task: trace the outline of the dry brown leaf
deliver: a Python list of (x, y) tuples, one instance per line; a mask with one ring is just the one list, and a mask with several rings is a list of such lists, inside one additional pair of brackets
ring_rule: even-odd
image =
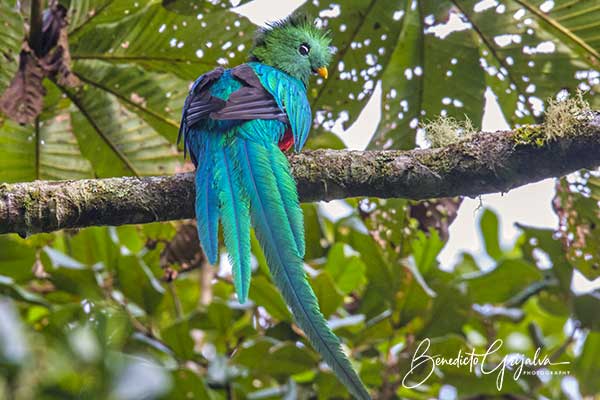
[(9, 86), (0, 98), (0, 110), (10, 118), (21, 124), (33, 123), (42, 110), (44, 97), (46, 93), (42, 83), (44, 78), (48, 77), (57, 80), (59, 84), (72, 87), (78, 85), (79, 81), (69, 68), (71, 60), (68, 45), (66, 14), (66, 10), (63, 6), (54, 4), (51, 9), (45, 12), (42, 33), (41, 53), (39, 58), (25, 40), (20, 55), (19, 67)]

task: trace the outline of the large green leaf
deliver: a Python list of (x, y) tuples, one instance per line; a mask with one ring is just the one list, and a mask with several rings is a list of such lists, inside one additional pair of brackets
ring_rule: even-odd
[(119, 175), (147, 175), (173, 173), (177, 161), (177, 152), (167, 141), (136, 115), (127, 110), (111, 95), (96, 88), (88, 87), (75, 92), (67, 91), (69, 97), (77, 109), (71, 113), (73, 129), (85, 157), (91, 161), (97, 176), (103, 177)]
[[(533, 116), (539, 117), (541, 102), (554, 95), (561, 89), (575, 90), (580, 82), (577, 78), (576, 71), (588, 69), (593, 63), (586, 64), (586, 60), (580, 58), (569, 46), (569, 41), (548, 31), (545, 22), (540, 17), (544, 15), (536, 6), (537, 13), (532, 13), (523, 8), (520, 1), (507, 1), (499, 2), (498, 6), (475, 11), (476, 1), (463, 1), (455, 0), (454, 2), (471, 24), (480, 41), (482, 54), (486, 61), (483, 65), (488, 76), (488, 84), (499, 98), (499, 102), (509, 123), (531, 122)], [(562, 82), (558, 88), (556, 82)]]
[(174, 12), (186, 15), (196, 15), (201, 10), (201, 6), (205, 6), (209, 4), (217, 8), (228, 8), (234, 5), (237, 7), (252, 0), (178, 0), (162, 0), (162, 5), (167, 9)]
[(90, 163), (83, 157), (71, 128), (71, 121), (70, 114), (64, 113), (53, 118), (37, 120), (34, 126), (22, 126), (9, 120), (5, 121), (0, 127), (0, 181), (9, 182), (19, 182), (40, 179), (80, 179), (92, 177), (92, 169)]
[(74, 70), (80, 80), (94, 87), (107, 92), (115, 96), (119, 102), (143, 119), (172, 143), (176, 141), (179, 125), (179, 116), (188, 91), (187, 82), (167, 74), (150, 73), (134, 64), (115, 65), (110, 63), (99, 61), (79, 61), (74, 66)]
[(23, 20), (21, 16), (17, 11), (10, 1), (4, 0), (0, 0), (0, 26), (2, 29), (2, 35), (0, 35), (0, 56), (2, 56), (2, 68), (0, 68), (0, 96), (8, 86), (18, 68), (18, 57), (22, 42), (24, 38), (24, 31)]
[(598, 36), (598, 14), (600, 10), (600, 2), (596, 0), (579, 1), (563, 0), (553, 1), (553, 7), (549, 7), (549, 3), (542, 0), (514, 0), (521, 6), (537, 18), (544, 29), (558, 37), (587, 63), (597, 69), (600, 65), (600, 40)]
[(395, 20), (395, 11), (404, 7), (403, 2), (396, 0), (350, 0), (342, 3), (335, 1), (308, 2), (300, 9), (310, 15), (319, 15), (321, 24), (331, 31), (333, 45), (337, 50), (332, 61), (329, 78), (325, 81), (319, 79), (313, 89), (309, 89), (309, 97), (317, 114), (317, 119), (326, 129), (332, 127), (335, 121), (341, 118), (345, 127), (351, 124), (358, 116), (362, 108), (373, 93), (377, 80), (380, 79), (388, 61), (402, 25)]
[(371, 148), (413, 148), (419, 123), (441, 114), (462, 118), (466, 115), (478, 126), (481, 121), (486, 86), (493, 90), (509, 123), (532, 122), (534, 117), (540, 117), (544, 100), (562, 89), (593, 88), (597, 91), (600, 84), (596, 70), (600, 64), (598, 53), (600, 42), (594, 32), (594, 22), (600, 12), (595, 2), (558, 2), (548, 15), (537, 7), (549, 8), (549, 2), (506, 1), (480, 2), (476, 0), (416, 1), (343, 1), (308, 2), (302, 9), (319, 15), (321, 23), (332, 31), (333, 43), (338, 49), (332, 64), (330, 79), (310, 91), (317, 114), (317, 121), (326, 129), (331, 129), (337, 120), (345, 127), (355, 120), (379, 80), (382, 86), (382, 118), (370, 144)]
[(416, 132), (420, 122), (441, 114), (463, 119), (465, 114), (478, 126), (481, 120), (485, 79), (478, 62), (479, 50), (472, 34), (467, 31), (454, 32), (443, 40), (435, 35), (431, 25), (443, 23), (445, 19), (449, 18), (450, 2), (429, 2), (419, 1), (416, 7), (404, 8), (402, 20), (403, 28), (383, 77), (382, 90), (382, 118), (370, 145), (373, 148), (411, 148), (415, 145)]
[[(68, 28), (69, 34), (72, 35), (85, 26), (104, 22), (117, 21), (128, 9), (133, 8), (136, 2), (127, 0), (60, 0), (61, 4), (68, 8), (68, 19), (69, 23)], [(110, 12), (106, 12), (108, 7), (111, 7)]]
[[(188, 16), (171, 12), (164, 8), (159, 1), (137, 2), (125, 9), (115, 1), (102, 10), (102, 14), (86, 24), (71, 37), (71, 52), (74, 60), (102, 60), (113, 63), (133, 63), (153, 71), (168, 72), (185, 79), (194, 79), (203, 72), (220, 64), (227, 65), (236, 65), (245, 59), (253, 27), (248, 20), (226, 9), (216, 8), (208, 4), (201, 5), (197, 14)], [(122, 15), (117, 21), (103, 19), (102, 16), (114, 16)], [(115, 6), (121, 9), (114, 10)]]

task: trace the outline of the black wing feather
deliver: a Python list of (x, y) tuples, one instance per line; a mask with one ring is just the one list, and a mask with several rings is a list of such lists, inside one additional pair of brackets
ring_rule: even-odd
[[(211, 95), (210, 88), (221, 77), (225, 71), (223, 67), (216, 68), (197, 79), (185, 101), (177, 142), (181, 141), (182, 135), (184, 140), (184, 158), (187, 153), (187, 142), (186, 138), (190, 128), (203, 120), (209, 119), (218, 120), (235, 120), (240, 122), (257, 119), (276, 119), (288, 124), (286, 112), (280, 108), (273, 97), (262, 85), (251, 66), (243, 64), (230, 70), (232, 74), (243, 86), (232, 93), (226, 101)], [(197, 164), (195, 155), (190, 151), (193, 163)]]
[[(203, 75), (196, 80), (185, 100), (180, 124), (180, 128), (178, 133), (177, 144), (179, 144), (183, 136), (184, 146), (184, 159), (187, 154), (187, 136), (190, 128), (202, 119), (206, 119), (211, 112), (224, 107), (225, 101), (211, 95), (209, 90), (213, 83), (217, 81), (223, 74), (225, 70), (223, 67), (219, 67)], [(197, 164), (195, 156), (191, 153), (193, 163)]]
[(287, 117), (285, 113), (279, 106), (271, 94), (265, 90), (253, 69), (246, 63), (232, 69), (232, 75), (244, 85), (239, 89), (230, 95), (223, 109), (211, 113), (210, 117), (217, 120), (230, 120), (277, 119), (287, 123)]

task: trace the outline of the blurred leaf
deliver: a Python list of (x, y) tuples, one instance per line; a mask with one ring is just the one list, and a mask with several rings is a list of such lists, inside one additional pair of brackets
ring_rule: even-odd
[(329, 251), (326, 264), (325, 269), (330, 275), (337, 288), (345, 295), (358, 289), (358, 287), (366, 281), (365, 274), (366, 267), (362, 260), (357, 255), (347, 256), (345, 253), (344, 243), (335, 243)]
[(600, 308), (600, 293), (596, 292), (592, 292), (591, 294), (574, 297), (574, 308), (575, 316), (581, 323), (584, 328), (591, 329), (595, 331), (600, 331), (600, 314), (598, 311)]
[(281, 321), (291, 321), (291, 315), (279, 292), (274, 286), (266, 277), (261, 275), (253, 277), (249, 295), (250, 299), (260, 306), (264, 307), (271, 316)]
[(374, 241), (372, 237), (347, 225), (340, 226), (340, 234), (336, 237), (336, 241), (346, 243), (361, 254), (361, 258), (366, 267), (366, 275), (368, 283), (364, 293), (363, 300), (360, 307), (360, 312), (372, 317), (382, 312), (393, 301), (396, 282), (390, 266), (383, 256), (382, 251), (378, 244)]
[(445, 244), (440, 239), (438, 232), (430, 227), (429, 236), (426, 236), (424, 232), (420, 231), (416, 233), (416, 238), (411, 243), (412, 253), (418, 270), (422, 275), (426, 276), (431, 269), (437, 265), (437, 256)]
[(316, 393), (318, 400), (325, 400), (337, 398), (347, 398), (348, 394), (344, 386), (339, 384), (339, 382), (332, 372), (326, 371), (328, 372), (322, 372), (318, 374), (315, 380)]
[(144, 244), (143, 239), (139, 233), (139, 227), (132, 225), (123, 225), (125, 226), (113, 227), (108, 227), (111, 236), (116, 237), (116, 239), (121, 246), (125, 246), (131, 253), (136, 254), (140, 253), (145, 247), (145, 242)]
[(287, 342), (277, 344), (263, 339), (255, 342), (248, 346), (242, 347), (232, 360), (237, 364), (242, 365), (261, 374), (281, 376), (288, 376), (303, 372), (316, 366), (316, 359), (313, 352), (306, 348), (299, 348), (295, 344)]
[(173, 388), (169, 395), (164, 397), (164, 399), (174, 398), (185, 399), (212, 399), (210, 392), (204, 379), (203, 379), (195, 373), (191, 371), (183, 369), (178, 369), (172, 372)]
[(482, 214), (479, 222), (480, 224), (480, 231), (484, 241), (487, 254), (495, 260), (499, 260), (502, 256), (503, 252), (500, 246), (499, 231), (499, 223), (497, 215), (489, 209), (485, 209)]
[(115, 376), (115, 380), (112, 392), (111, 397), (122, 400), (152, 399), (160, 396), (166, 393), (170, 390), (172, 384), (171, 377), (168, 372), (164, 367), (149, 360), (139, 357), (126, 357), (119, 371)]
[(98, 341), (96, 336), (92, 329), (89, 325), (76, 327), (70, 332), (68, 337), (71, 348), (80, 360), (89, 363), (97, 362), (102, 355)]
[(305, 260), (311, 260), (325, 256), (326, 252), (326, 241), (320, 219), (321, 217), (318, 212), (318, 208), (316, 204), (301, 204), (304, 216), (304, 224), (306, 248)]
[(116, 268), (116, 282), (115, 286), (130, 300), (138, 305), (148, 314), (152, 314), (161, 301), (165, 291), (161, 284), (141, 259), (134, 255), (128, 255), (119, 258)]
[(311, 278), (310, 281), (312, 287), (318, 300), (320, 309), (323, 315), (327, 318), (337, 310), (337, 308), (341, 306), (343, 302), (343, 296), (338, 290), (331, 275), (326, 271), (322, 271), (316, 276)]
[(102, 297), (102, 293), (96, 279), (95, 273), (93, 269), (66, 255), (50, 247), (45, 247), (44, 252), (49, 260), (43, 264), (48, 266), (46, 269), (50, 276), (50, 281), (55, 285), (56, 289), (79, 296), (83, 298), (90, 298), (97, 299)]
[(228, 307), (225, 303), (215, 299), (208, 307), (207, 313), (210, 320), (214, 328), (219, 334), (224, 336), (233, 326), (232, 322), (234, 319), (234, 315), (230, 307)]
[(508, 300), (534, 282), (542, 279), (542, 274), (536, 267), (524, 261), (517, 259), (508, 259), (502, 261), (492, 270), (488, 272), (482, 272), (465, 279), (470, 297), (474, 303), (501, 303)]
[(410, 219), (409, 215), (410, 211), (409, 201), (402, 199), (370, 199), (359, 203), (359, 211), (365, 215), (364, 222), (371, 234), (381, 239), (378, 244), (383, 247), (388, 256), (395, 257), (405, 257), (410, 250), (409, 243), (410, 235), (415, 230), (414, 221)]
[[(421, 325), (430, 311), (433, 300), (434, 293), (432, 289), (427, 290), (428, 286), (421, 284), (415, 277), (413, 273), (404, 273), (402, 281), (401, 288), (395, 296), (396, 302), (392, 306), (394, 310), (394, 320), (401, 326), (411, 323), (414, 319), (418, 319)], [(417, 272), (416, 268), (412, 269)]]
[(116, 243), (110, 235), (108, 228), (104, 227), (89, 227), (79, 231), (75, 236), (67, 236), (65, 239), (66, 244), (65, 253), (83, 263), (91, 266), (100, 262), (104, 268), (111, 270), (115, 268), (120, 251)]
[(469, 317), (471, 312), (471, 298), (457, 289), (452, 287), (447, 287), (442, 290), (437, 289), (432, 308), (427, 317), (429, 321), (424, 328), (422, 332), (418, 333), (420, 338), (432, 338), (446, 335), (452, 333), (460, 334), (465, 323)]
[(527, 255), (528, 262), (536, 262), (534, 254), (537, 249), (542, 251), (549, 256), (552, 263), (552, 274), (558, 279), (560, 287), (564, 293), (570, 293), (573, 273), (573, 269), (567, 258), (560, 240), (555, 237), (555, 231), (548, 229), (539, 229), (518, 224), (517, 225), (525, 234), (525, 241), (523, 248)]
[(0, 235), (0, 270), (3, 275), (9, 276), (17, 282), (21, 282), (33, 278), (32, 268), (36, 259), (36, 249), (20, 238), (16, 235)]
[(598, 211), (598, 201), (600, 201), (600, 178), (597, 172), (581, 171), (571, 179), (574, 183), (569, 183), (568, 179), (564, 178), (558, 183), (553, 205), (559, 218), (560, 228), (559, 235), (566, 250), (568, 260), (585, 276), (592, 281), (600, 276), (600, 259), (598, 255), (600, 251), (600, 236), (597, 231), (600, 226), (600, 215)]
[(600, 391), (600, 382), (597, 378), (600, 374), (600, 333), (596, 332), (590, 332), (587, 336), (580, 356), (575, 363), (574, 367), (576, 376), (578, 379), (580, 392), (584, 396), (592, 396), (598, 394)]
[(303, 372), (308, 369), (314, 368), (317, 360), (312, 350), (307, 349), (306, 347), (300, 348), (295, 344), (286, 342), (271, 349), (269, 354), (270, 362), (266, 365), (270, 364), (271, 368), (267, 367), (267, 372), (271, 374), (277, 375), (281, 374), (287, 376)]
[(438, 233), (442, 241), (446, 242), (449, 237), (449, 230), (450, 226), (457, 217), (459, 208), (462, 202), (462, 197), (444, 198), (416, 202), (410, 205), (410, 217), (416, 219), (419, 223), (419, 229), (427, 233), (431, 229), (435, 229)]
[(23, 363), (28, 355), (29, 347), (25, 339), (24, 332), (18, 312), (13, 302), (5, 298), (0, 298), (0, 364), (19, 365)]
[(315, 134), (309, 135), (308, 139), (304, 148), (308, 150), (324, 149), (328, 149), (341, 150), (346, 148), (345, 144), (341, 137), (331, 132), (324, 132), (320, 134)]
[(23, 301), (28, 303), (47, 306), (48, 304), (45, 299), (36, 294), (31, 292), (19, 285), (11, 278), (6, 276), (0, 275), (0, 294), (11, 298), (15, 300)]
[(168, 327), (160, 333), (165, 344), (167, 344), (174, 353), (182, 360), (191, 360), (194, 356), (194, 342), (190, 334), (190, 328), (188, 320), (181, 320)]
[(33, 124), (43, 109), (44, 97), (46, 93), (42, 83), (46, 75), (50, 75), (48, 69), (42, 67), (41, 62), (34, 56), (32, 51), (28, 49), (23, 49), (20, 54), (19, 59), (19, 67), (14, 77), (0, 98), (0, 110), (11, 119), (21, 124)]
[[(60, 0), (59, 3), (67, 8), (67, 16), (69, 23), (68, 27), (69, 33), (74, 32), (93, 19), (97, 18), (99, 13), (100, 15), (104, 9), (109, 6), (112, 0)], [(122, 0), (121, 2), (126, 4), (131, 2)]]

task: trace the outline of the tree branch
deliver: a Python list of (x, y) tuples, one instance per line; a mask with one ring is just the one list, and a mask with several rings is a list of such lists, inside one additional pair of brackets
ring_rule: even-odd
[(42, 28), (43, 22), (44, 0), (31, 0), (30, 22), (29, 43), (30, 46), (38, 57), (42, 57)]
[[(478, 134), (471, 138), (443, 148), (405, 151), (337, 151), (329, 150), (307, 151), (289, 157), (302, 201), (328, 200), (362, 196), (386, 198), (396, 197), (418, 199), (458, 196), (474, 196), (495, 192), (505, 192), (516, 187), (551, 177), (559, 177), (582, 168), (594, 168), (600, 166), (600, 113), (594, 120), (576, 128), (576, 133), (541, 145), (531, 138), (544, 138), (542, 127), (526, 127), (511, 131)], [(118, 225), (193, 218), (194, 196), (193, 173), (171, 176), (135, 178), (118, 178), (74, 181), (40, 181), (12, 184), (0, 184), (0, 233), (16, 232), (22, 235), (95, 225)]]

